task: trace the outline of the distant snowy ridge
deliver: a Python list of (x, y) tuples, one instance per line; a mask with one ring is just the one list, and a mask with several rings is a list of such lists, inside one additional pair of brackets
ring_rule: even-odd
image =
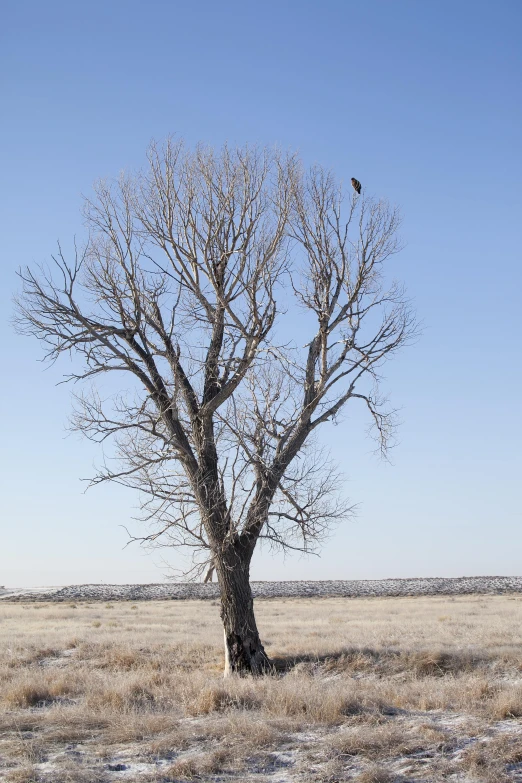
[[(286, 581), (251, 582), (254, 597), (263, 598), (345, 597), (349, 598), (436, 595), (456, 595), (522, 593), (522, 577), (487, 576), (481, 577), (392, 579), (376, 580)], [(35, 588), (0, 588), (0, 600), (81, 601), (119, 601), (206, 599), (216, 599), (219, 595), (217, 583), (161, 583), (155, 584), (115, 585), (97, 584), (74, 585), (63, 587)]]

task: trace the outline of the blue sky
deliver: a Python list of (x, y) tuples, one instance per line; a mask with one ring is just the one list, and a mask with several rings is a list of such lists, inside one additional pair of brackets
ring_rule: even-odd
[(522, 538), (521, 481), (521, 216), (522, 6), (518, 0), (496, 2), (400, 0), (297, 2), (119, 2), (4, 2), (0, 38), (2, 94), (0, 209), (1, 267), (2, 411), (0, 584), (62, 584), (70, 582), (141, 582), (162, 580), (177, 557), (169, 552), (145, 554), (135, 546), (124, 547), (135, 500), (127, 491), (108, 486), (84, 493), (80, 478), (91, 474), (98, 450), (66, 432), (70, 389), (56, 385), (65, 366), (43, 367), (39, 345), (14, 334), (10, 322), (18, 266), (48, 259), (59, 237), (65, 243), (82, 234), (81, 194), (88, 194), (93, 180), (142, 165), (147, 142), (175, 132), (189, 141), (277, 144), (299, 150), (306, 161), (331, 166), (344, 180), (355, 175), (369, 191), (401, 206), (405, 249), (394, 261), (394, 273), (405, 281), (424, 325), (423, 339), (388, 366), (386, 387), (403, 420), (392, 466), (378, 461), (364, 435), (367, 422), (357, 408), (326, 435), (347, 478), (347, 495), (360, 506), (356, 518), (337, 530), (318, 559), (255, 556), (253, 578), (365, 578), (519, 573)]

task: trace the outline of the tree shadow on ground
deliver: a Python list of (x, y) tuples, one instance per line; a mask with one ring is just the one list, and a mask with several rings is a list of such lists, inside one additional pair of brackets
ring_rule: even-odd
[[(324, 673), (373, 674), (380, 676), (390, 676), (395, 674), (408, 673), (418, 676), (441, 677), (447, 675), (486, 669), (494, 663), (498, 666), (499, 660), (497, 656), (491, 656), (478, 651), (447, 651), (424, 649), (415, 649), (401, 650), (392, 648), (382, 649), (367, 647), (351, 647), (319, 655), (307, 654), (272, 656), (271, 661), (275, 674), (286, 674), (298, 667), (313, 674), (319, 670)], [(508, 667), (517, 663), (512, 656), (501, 656), (501, 662)]]

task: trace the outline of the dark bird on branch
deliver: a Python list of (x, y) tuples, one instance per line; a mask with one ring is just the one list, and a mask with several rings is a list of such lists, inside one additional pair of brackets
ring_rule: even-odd
[(361, 193), (361, 184), (358, 180), (353, 177), (351, 179), (351, 183), (355, 191), (359, 194)]

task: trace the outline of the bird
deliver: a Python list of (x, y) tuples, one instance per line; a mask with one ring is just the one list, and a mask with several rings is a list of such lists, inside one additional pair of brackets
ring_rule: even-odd
[(361, 193), (361, 184), (358, 180), (353, 177), (351, 179), (351, 183), (355, 191), (359, 194)]

